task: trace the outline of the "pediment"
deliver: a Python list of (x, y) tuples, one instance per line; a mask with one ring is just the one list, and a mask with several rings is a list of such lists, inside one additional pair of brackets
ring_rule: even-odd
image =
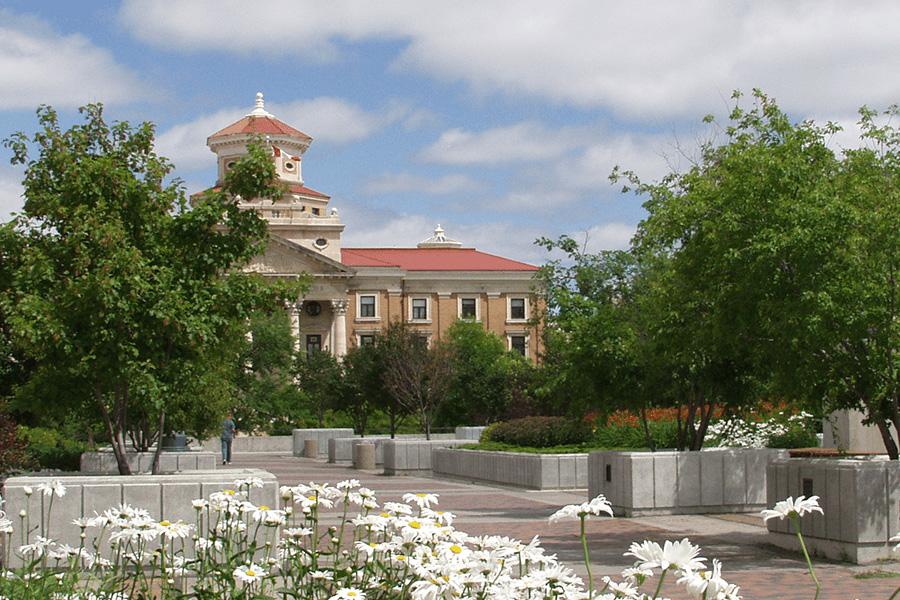
[(245, 267), (245, 271), (274, 276), (287, 275), (294, 275), (304, 273), (315, 275), (349, 276), (354, 274), (354, 270), (311, 249), (277, 236), (271, 235), (265, 252), (255, 258)]

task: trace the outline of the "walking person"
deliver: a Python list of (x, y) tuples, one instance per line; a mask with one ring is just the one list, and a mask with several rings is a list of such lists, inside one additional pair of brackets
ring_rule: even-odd
[(223, 422), (223, 427), (221, 437), (222, 465), (231, 464), (232, 458), (232, 445), (234, 437), (236, 433), (236, 426), (233, 419), (233, 415), (229, 412)]

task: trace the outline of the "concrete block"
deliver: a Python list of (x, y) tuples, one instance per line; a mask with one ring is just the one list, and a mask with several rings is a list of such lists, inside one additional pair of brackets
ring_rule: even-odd
[(655, 507), (664, 508), (674, 508), (677, 504), (677, 464), (676, 457), (668, 453), (653, 453), (654, 501)]
[(724, 498), (724, 451), (711, 451), (709, 452), (698, 452), (700, 468), (700, 504), (703, 506), (719, 506), (723, 504)]
[[(212, 470), (216, 468), (219, 458), (218, 452), (210, 452), (198, 450), (183, 452), (162, 452), (160, 456), (160, 473), (173, 473), (181, 471)], [(113, 453), (110, 449), (102, 449), (98, 451), (82, 453), (80, 464), (81, 473), (118, 475), (118, 466)], [(155, 452), (150, 452), (127, 452), (127, 461), (134, 474), (151, 472)]]
[(371, 442), (362, 442), (353, 446), (355, 452), (354, 467), (359, 470), (375, 470), (375, 444)]
[(695, 452), (680, 452), (676, 459), (677, 476), (678, 484), (677, 497), (679, 506), (700, 506), (700, 460), (699, 453)]
[(461, 426), (455, 428), (455, 438), (465, 440), (479, 441), (482, 434), (486, 427), (482, 426), (468, 427)]
[(743, 505), (748, 503), (747, 466), (747, 460), (750, 453), (731, 450), (721, 451), (723, 463), (723, 490), (722, 503), (730, 505)]
[(292, 451), (295, 457), (302, 457), (304, 444), (304, 440), (309, 439), (316, 439), (318, 443), (319, 457), (327, 457), (328, 440), (334, 438), (347, 438), (355, 436), (353, 430), (349, 428), (310, 428), (308, 429), (294, 429), (292, 432)]
[(621, 457), (625, 461), (630, 462), (631, 492), (631, 505), (635, 508), (654, 508), (655, 497), (654, 458), (652, 453), (632, 453), (626, 457)]

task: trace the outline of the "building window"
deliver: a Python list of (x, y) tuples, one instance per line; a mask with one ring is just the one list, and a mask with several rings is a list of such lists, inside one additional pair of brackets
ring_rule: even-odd
[(319, 216), (320, 214), (320, 208), (314, 207), (312, 207), (311, 210), (312, 214), (316, 216)]
[(318, 352), (322, 350), (322, 338), (321, 334), (310, 334), (306, 336), (306, 349), (307, 355), (313, 354), (314, 352)]
[(526, 309), (526, 299), (522, 297), (516, 298), (509, 298), (509, 320), (524, 320), (527, 318)]
[(523, 356), (527, 356), (527, 337), (523, 335), (510, 335), (509, 338), (510, 350), (514, 351)]
[(321, 312), (321, 304), (316, 301), (309, 301), (304, 304), (304, 308), (306, 312), (309, 316), (314, 317), (318, 316)]
[(477, 298), (460, 298), (459, 307), (459, 318), (464, 319), (477, 320), (478, 314)]
[(278, 210), (273, 210), (271, 214), (272, 216), (272, 218), (280, 218), (281, 216), (281, 212)]
[(372, 346), (375, 344), (376, 336), (373, 334), (360, 334), (359, 337), (359, 343), (360, 347), (368, 346)]
[(315, 246), (320, 249), (324, 249), (328, 244), (328, 240), (325, 238), (317, 238), (314, 243)]
[(358, 313), (360, 318), (374, 318), (377, 316), (376, 311), (376, 295), (359, 295), (359, 311)]
[(411, 316), (412, 320), (421, 320), (423, 321), (428, 319), (428, 302), (427, 298), (413, 298), (411, 306), (412, 308), (412, 312)]

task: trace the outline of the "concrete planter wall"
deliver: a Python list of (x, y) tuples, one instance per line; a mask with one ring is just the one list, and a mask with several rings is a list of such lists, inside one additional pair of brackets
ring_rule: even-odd
[(480, 440), (481, 435), (486, 428), (485, 426), (463, 426), (455, 428), (455, 435), (456, 439), (469, 440), (476, 442)]
[[(801, 518), (801, 528), (808, 550), (815, 555), (862, 564), (874, 562), (883, 559), (895, 558), (889, 538), (900, 531), (900, 462), (877, 459), (868, 460), (813, 458), (793, 458), (773, 461), (768, 467), (768, 503), (771, 507), (778, 501), (789, 497), (817, 495), (825, 515), (813, 514)], [(777, 546), (799, 550), (799, 543), (787, 520), (770, 519), (768, 523), (770, 541)]]
[(376, 454), (380, 446), (382, 448), (384, 472), (385, 475), (400, 475), (427, 474), (433, 471), (433, 464), (432, 453), (434, 449), (450, 447), (473, 443), (468, 439), (397, 440), (388, 439), (376, 446)]
[[(377, 435), (364, 437), (356, 436), (349, 438), (331, 438), (328, 442), (328, 463), (334, 463), (355, 462), (355, 446), (363, 442), (370, 442), (376, 445), (376, 464), (380, 465), (384, 463), (384, 448), (383, 444), (391, 439), (388, 435)], [(426, 440), (423, 434), (398, 434), (394, 439), (400, 441), (411, 441)], [(456, 440), (455, 434), (432, 434), (432, 440)]]
[(294, 429), (292, 432), (292, 452), (295, 457), (303, 457), (304, 443), (306, 439), (317, 439), (318, 457), (327, 457), (328, 449), (328, 441), (333, 438), (351, 438), (355, 436), (352, 428), (312, 428), (310, 429)]
[[(160, 473), (166, 473), (203, 470), (215, 470), (220, 458), (218, 453), (198, 451), (186, 452), (161, 452), (160, 457)], [(81, 473), (100, 474), (118, 474), (118, 466), (112, 449), (81, 453), (80, 462), (80, 469)], [(151, 473), (154, 452), (128, 452), (125, 457), (133, 473)]]
[[(277, 436), (245, 436), (239, 435), (233, 439), (232, 446), (232, 450), (233, 454), (251, 453), (276, 453), (287, 454), (293, 452), (293, 436), (289, 435)], [(219, 454), (221, 451), (221, 443), (220, 438), (213, 438), (203, 442), (202, 445), (203, 450)]]
[(631, 516), (673, 514), (752, 512), (762, 510), (766, 505), (766, 466), (771, 460), (787, 457), (787, 451), (774, 449), (711, 449), (698, 452), (632, 452), (610, 451), (591, 452), (589, 459), (589, 496), (605, 495), (618, 516)]
[[(263, 479), (264, 487), (251, 490), (251, 502), (275, 507), (279, 505), (278, 483), (274, 475), (257, 469), (231, 469), (226, 471), (196, 471), (184, 474), (119, 476), (99, 475), (76, 475), (51, 478), (60, 481), (68, 490), (63, 497), (54, 497), (50, 525), (47, 536), (58, 542), (78, 547), (80, 529), (71, 523), (73, 519), (87, 516), (124, 503), (147, 509), (155, 519), (181, 520), (194, 524), (197, 515), (191, 504), (192, 499), (208, 497), (213, 492), (232, 487), (236, 479), (255, 477)], [(42, 513), (46, 516), (50, 501), (37, 492), (36, 486), (51, 479), (47, 477), (12, 477), (5, 481), (1, 494), (6, 502), (4, 509), (9, 515), (15, 515), (15, 527), (19, 527), (18, 516), (21, 509), (29, 512), (32, 528), (40, 524)], [(25, 486), (35, 490), (31, 497), (25, 494)], [(90, 538), (85, 541), (89, 549), (94, 540)], [(17, 558), (12, 558), (13, 566), (19, 566)], [(18, 544), (18, 531), (12, 540)]]
[(571, 489), (588, 487), (588, 454), (528, 454), (524, 453), (447, 449), (437, 448), (432, 451), (432, 470), (435, 475), (445, 475), (475, 481), (495, 483), (530, 489)]

